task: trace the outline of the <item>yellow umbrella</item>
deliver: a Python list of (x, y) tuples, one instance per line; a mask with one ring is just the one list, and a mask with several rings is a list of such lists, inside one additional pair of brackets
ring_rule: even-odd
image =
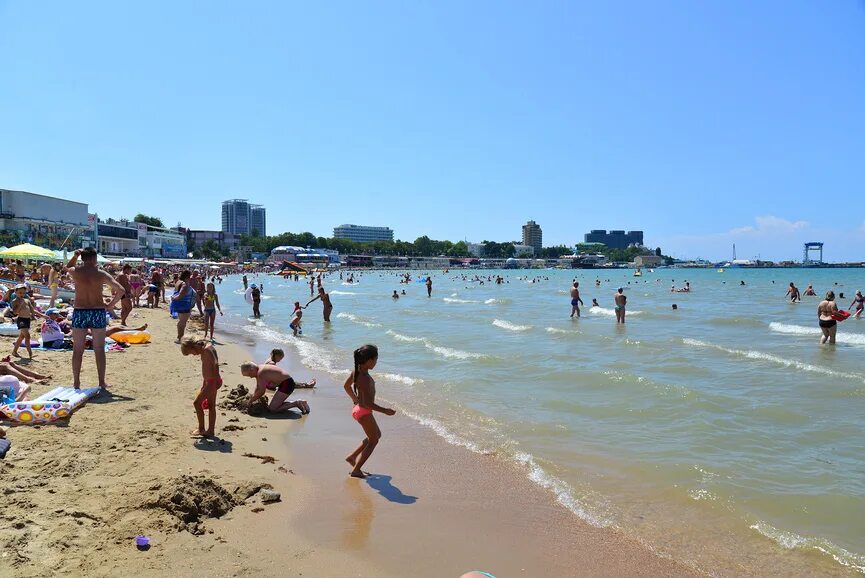
[(57, 260), (54, 251), (36, 246), (29, 243), (25, 243), (0, 251), (0, 258), (11, 259), (30, 259)]

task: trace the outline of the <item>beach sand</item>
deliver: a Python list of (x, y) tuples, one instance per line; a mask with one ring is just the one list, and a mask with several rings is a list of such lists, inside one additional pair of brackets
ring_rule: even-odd
[[(512, 465), (449, 444), (405, 415), (379, 419), (384, 438), (365, 469), (375, 473), (367, 482), (348, 478), (344, 457), (362, 438), (340, 384), (320, 376), (317, 391), (300, 390), (293, 396), (308, 399), (313, 409), (309, 416), (255, 417), (234, 409), (220, 408), (217, 423), (218, 440), (196, 441), (188, 436), (196, 423), (191, 402), (201, 382), (199, 357), (183, 357), (173, 342), (175, 327), (165, 310), (137, 309), (130, 323), (149, 322), (154, 342), (107, 355), (112, 396), (101, 394), (60, 425), (5, 427), (13, 448), (0, 466), (4, 505), (0, 527), (0, 576), (84, 575), (89, 576), (261, 576), (454, 577), (476, 568), (500, 576), (685, 576), (695, 572), (661, 556), (614, 530), (590, 526), (555, 501), (554, 494), (536, 485)], [(225, 384), (218, 395), (222, 405), (236, 384), (253, 385), (239, 374), (238, 364), (254, 354), (258, 359), (269, 345), (220, 336), (219, 352)], [(50, 385), (34, 385), (34, 397), (56, 386), (71, 384), (71, 352), (37, 352), (32, 368), (53, 375)], [(95, 385), (95, 366), (91, 352), (84, 359), (84, 387)], [(290, 356), (281, 364), (302, 380), (310, 375)], [(139, 552), (134, 541), (137, 534), (150, 537), (151, 549)], [(279, 502), (262, 503), (262, 488), (280, 492)], [(194, 320), (191, 335), (201, 335)]]

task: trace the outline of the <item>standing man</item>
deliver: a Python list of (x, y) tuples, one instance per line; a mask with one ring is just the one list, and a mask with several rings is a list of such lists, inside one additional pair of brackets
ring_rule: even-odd
[[(72, 318), (73, 350), (72, 366), (73, 370), (73, 387), (80, 390), (80, 375), (88, 330), (92, 332), (94, 350), (98, 374), (99, 388), (108, 389), (105, 379), (106, 367), (106, 359), (104, 347), (107, 322), (106, 310), (114, 307), (124, 293), (124, 287), (108, 274), (97, 267), (97, 252), (93, 247), (76, 250), (67, 265), (75, 284), (74, 312)], [(107, 284), (113, 293), (113, 297), (107, 302), (103, 295), (103, 289)], [(83, 265), (75, 269), (80, 255)]]
[(573, 318), (575, 314), (579, 319), (580, 315), (580, 310), (579, 305), (583, 304), (578, 287), (579, 287), (579, 283), (575, 280), (570, 291), (572, 310), (570, 317)]
[(789, 296), (791, 303), (796, 303), (797, 301), (801, 301), (801, 297), (799, 289), (795, 286), (793, 282), (789, 283), (789, 288), (786, 293), (786, 296)]
[(244, 287), (244, 291), (248, 289), (248, 279), (246, 274), (244, 274), (242, 278), (243, 286)]
[(625, 324), (625, 319), (626, 297), (623, 293), (623, 289), (621, 286), (614, 295), (616, 320), (617, 324), (620, 323)]
[(428, 298), (431, 298), (432, 284), (431, 276), (428, 275), (426, 282), (426, 286), (428, 294)]
[(120, 298), (121, 310), (121, 325), (127, 325), (127, 316), (131, 313), (133, 305), (132, 302), (132, 288), (128, 277), (132, 268), (130, 264), (124, 264), (121, 273), (117, 276), (116, 280), (123, 288), (122, 298)]
[(261, 316), (260, 310), (261, 294), (260, 290), (254, 283), (252, 286), (251, 295), (253, 303), (253, 316), (256, 318), (260, 318)]

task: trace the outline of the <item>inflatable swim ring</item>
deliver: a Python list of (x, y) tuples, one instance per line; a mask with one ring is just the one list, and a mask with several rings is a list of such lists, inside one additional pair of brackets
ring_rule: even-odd
[(245, 300), (249, 305), (253, 304), (252, 293), (252, 287), (251, 287), (246, 290), (246, 291), (244, 295)]
[(130, 344), (145, 344), (150, 342), (151, 334), (145, 331), (122, 331), (113, 334), (109, 337), (115, 341)]

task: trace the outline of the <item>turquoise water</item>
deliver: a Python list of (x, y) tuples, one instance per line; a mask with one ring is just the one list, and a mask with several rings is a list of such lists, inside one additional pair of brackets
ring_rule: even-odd
[[(399, 284), (396, 273), (363, 272), (359, 283), (348, 285), (333, 276), (325, 281), (335, 308), (330, 326), (324, 326), (318, 302), (306, 309), (302, 337), (292, 339), (288, 326), (293, 302), (309, 300), (308, 285), (265, 276), (264, 319), (250, 322), (238, 277), (219, 286), (221, 300), (230, 309), (225, 321), (236, 330), (295, 350), (308, 368), (342, 378), (351, 367), (351, 350), (367, 341), (379, 345), (379, 394), (450, 442), (511, 461), (581, 518), (597, 525), (617, 527), (664, 553), (716, 574), (778, 572), (781, 563), (786, 573), (865, 572), (865, 458), (862, 433), (865, 398), (865, 320), (840, 323), (837, 347), (820, 347), (816, 316), (817, 297), (805, 297), (800, 305), (785, 302), (787, 283), (845, 292), (844, 308), (865, 280), (865, 270), (660, 270), (635, 278), (630, 270), (435, 272), (432, 299), (421, 283)], [(597, 297), (600, 308), (584, 307), (582, 319), (570, 319), (568, 288), (576, 275), (586, 304)], [(627, 325), (616, 327), (611, 298), (618, 285), (629, 295)], [(479, 274), (505, 276), (504, 285), (463, 280)], [(691, 294), (670, 293), (670, 285), (691, 281)], [(396, 302), (391, 297), (394, 288), (408, 293)]]

